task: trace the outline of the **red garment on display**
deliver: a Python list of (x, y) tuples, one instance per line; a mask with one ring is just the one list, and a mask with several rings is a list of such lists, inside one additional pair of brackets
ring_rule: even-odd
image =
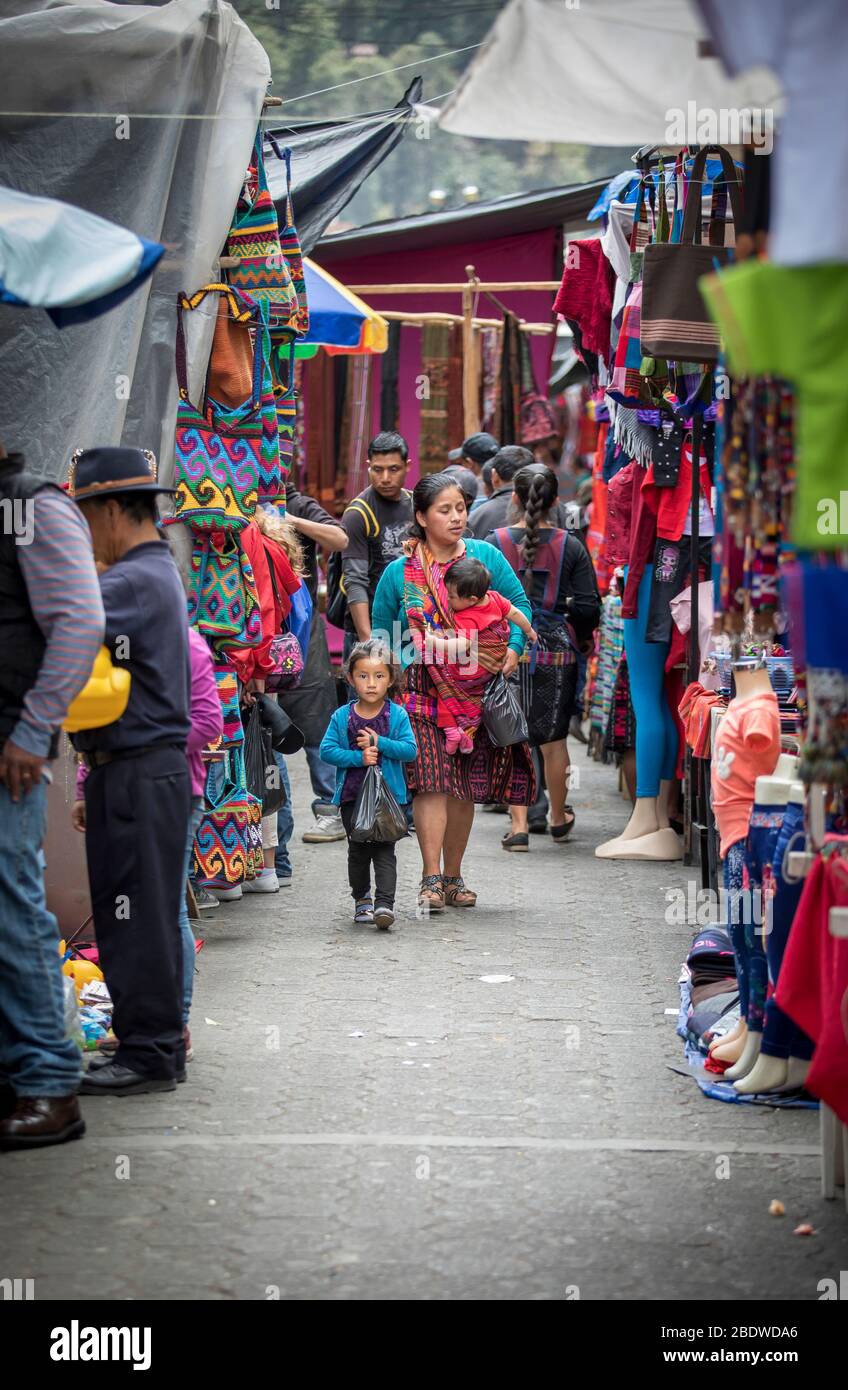
[[(578, 254), (574, 253), (573, 247), (567, 248), (566, 263), (561, 285), (554, 302), (554, 311), (565, 318), (577, 322), (581, 332), (583, 347), (603, 358), (607, 364), (610, 360), (610, 333), (615, 273), (603, 252), (600, 240), (593, 238), (577, 242)], [(569, 266), (569, 258), (575, 262)]]
[[(831, 1108), (843, 1123), (848, 1125), (848, 939), (832, 937), (829, 928), (830, 906), (848, 907), (848, 865), (838, 849), (829, 855), (818, 856), (807, 878), (792, 925), (776, 989), (776, 1002), (817, 1045), (805, 1086)], [(848, 838), (829, 835), (824, 843), (848, 846)]]
[(646, 566), (652, 563), (657, 534), (655, 512), (646, 502), (649, 495), (645, 493), (643, 486), (645, 470), (637, 463), (633, 477), (630, 542), (627, 577), (622, 602), (622, 618), (636, 618), (638, 608), (638, 592)]
[(603, 556), (610, 569), (627, 564), (629, 560), (634, 471), (640, 466), (634, 461), (625, 465), (610, 481), (607, 488), (607, 513)]
[(711, 711), (713, 707), (723, 705), (723, 700), (714, 692), (706, 690), (700, 682), (692, 682), (687, 687), (679, 703), (678, 710), (683, 721), (686, 741), (696, 757), (705, 758), (710, 755), (711, 723)]
[[(262, 679), (276, 670), (270, 656), (270, 648), (274, 637), (280, 633), (291, 608), (291, 595), (299, 589), (301, 581), (294, 572), (285, 552), (278, 542), (263, 536), (255, 522), (250, 522), (239, 534), (239, 540), (252, 565), (260, 606), (263, 641), (255, 648), (230, 649), (228, 657), (241, 681), (245, 683), (251, 679)], [(269, 565), (273, 565), (279, 602), (271, 580)]]
[[(646, 503), (656, 515), (657, 537), (677, 542), (682, 537), (692, 499), (692, 454), (690, 446), (685, 446), (682, 452), (678, 483), (672, 488), (659, 488), (655, 485), (653, 464), (649, 465), (644, 476), (642, 487)], [(711, 483), (707, 462), (702, 454), (700, 469), (701, 494), (709, 504), (711, 496)]]

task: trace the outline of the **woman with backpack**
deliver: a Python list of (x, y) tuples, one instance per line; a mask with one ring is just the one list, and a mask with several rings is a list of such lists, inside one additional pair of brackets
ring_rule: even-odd
[[(522, 468), (513, 478), (514, 523), (490, 533), (487, 540), (503, 554), (518, 577), (529, 600), (538, 641), (518, 667), (521, 702), (528, 718), (530, 744), (541, 749), (550, 806), (550, 833), (555, 843), (563, 844), (573, 828), (576, 815), (566, 800), (569, 766), (566, 737), (574, 710), (578, 671), (578, 653), (590, 650), (601, 609), (593, 565), (585, 548), (573, 533), (556, 526), (553, 516), (558, 500), (558, 480), (551, 468), (539, 463)], [(512, 825), (501, 841), (505, 851), (525, 852), (529, 849), (528, 808), (522, 805), (510, 806)]]

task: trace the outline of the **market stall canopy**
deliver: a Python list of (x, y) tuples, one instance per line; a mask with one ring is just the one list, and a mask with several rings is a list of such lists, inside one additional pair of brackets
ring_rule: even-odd
[(279, 214), (285, 213), (286, 179), (285, 165), (276, 155), (270, 136), (281, 146), (288, 146), (292, 152), (292, 186), (295, 216), (303, 250), (308, 255), (326, 228), (352, 198), (362, 183), (383, 161), (403, 136), (409, 121), (415, 117), (422, 90), (422, 79), (416, 76), (397, 105), (389, 109), (341, 120), (322, 121), (310, 120), (270, 126), (264, 149), (267, 177)]
[[(59, 334), (48, 318), (0, 303), (0, 415), (4, 444), (24, 451), (29, 470), (51, 479), (62, 479), (74, 448), (120, 442), (155, 451), (164, 483), (171, 479), (177, 388), (174, 366), (175, 305), (179, 291), (192, 291), (210, 280), (226, 236), (247, 166), (270, 77), (270, 65), (262, 47), (226, 0), (182, 0), (162, 6), (110, 4), (103, 0), (34, 0), (12, 16), (0, 6), (0, 51), (4, 57), (0, 117), (0, 183), (19, 191), (72, 203), (167, 248), (155, 274), (134, 294), (95, 322), (78, 323)], [(189, 327), (190, 388), (201, 390), (215, 321), (211, 311)]]
[(44, 308), (59, 328), (98, 317), (131, 295), (151, 274), (164, 253), (165, 247), (72, 205), (52, 199), (36, 197), (7, 188), (0, 188), (0, 302), (23, 307)]
[[(738, 144), (718, 129), (711, 139), (697, 133), (699, 112), (707, 119), (752, 108), (774, 110), (779, 92), (777, 80), (766, 69), (752, 69), (737, 80), (728, 80), (717, 57), (707, 56), (706, 28), (692, 0), (512, 0), (499, 16), (452, 98), (443, 107), (439, 125), (453, 134), (507, 140), (563, 142), (618, 146), (657, 142)], [(678, 112), (687, 121), (693, 113), (695, 133), (677, 140), (670, 124)]]
[(310, 328), (308, 334), (296, 344), (296, 356), (310, 356), (322, 346), (331, 354), (370, 354), (386, 352), (388, 345), (388, 322), (328, 272), (306, 257), (304, 261), (307, 295), (310, 312)]

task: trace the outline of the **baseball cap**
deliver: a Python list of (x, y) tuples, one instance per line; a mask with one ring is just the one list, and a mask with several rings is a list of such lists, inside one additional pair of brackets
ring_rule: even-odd
[(476, 463), (481, 466), (496, 454), (499, 450), (500, 446), (491, 434), (484, 432), (479, 432), (465, 439), (460, 447), (449, 452), (448, 458), (452, 461), (460, 460), (464, 456), (471, 459)]

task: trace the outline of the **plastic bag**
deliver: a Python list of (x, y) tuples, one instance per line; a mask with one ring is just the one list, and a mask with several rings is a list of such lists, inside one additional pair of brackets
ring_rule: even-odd
[(73, 1040), (77, 1045), (81, 1052), (85, 1050), (85, 1039), (81, 1022), (78, 1004), (73, 980), (67, 976), (63, 976), (64, 1022), (64, 1037)]
[(488, 683), (482, 700), (483, 723), (493, 744), (499, 747), (505, 747), (524, 742), (529, 738), (527, 720), (518, 700), (515, 684), (498, 673)]
[(407, 836), (408, 830), (405, 812), (399, 805), (388, 786), (379, 767), (374, 765), (368, 767), (356, 801), (350, 839), (357, 843), (392, 843)]
[(245, 729), (244, 744), (244, 769), (248, 792), (262, 803), (262, 816), (272, 815), (285, 803), (286, 797), (281, 774), (275, 758), (271, 743), (272, 735), (270, 728), (263, 722), (261, 704), (256, 700), (252, 705)]

